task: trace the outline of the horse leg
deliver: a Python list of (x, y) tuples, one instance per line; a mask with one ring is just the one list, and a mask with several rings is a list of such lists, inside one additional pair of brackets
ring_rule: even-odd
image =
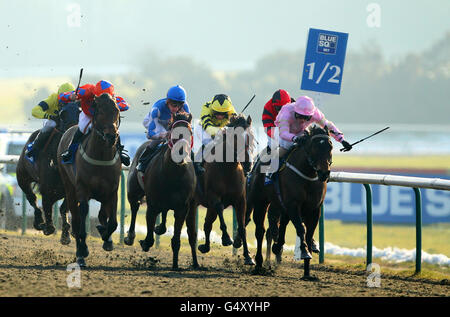
[[(178, 268), (178, 257), (180, 246), (180, 237), (183, 224), (186, 218), (187, 210), (187, 205), (184, 209), (174, 210), (175, 219), (174, 228), (174, 234), (171, 240), (171, 245), (173, 253), (173, 261), (172, 270), (177, 270)], [(167, 215), (167, 211), (166, 210), (163, 214), (166, 213)]]
[(149, 249), (153, 246), (154, 242), (154, 237), (153, 235), (156, 219), (159, 212), (157, 211), (148, 204), (147, 205), (146, 219), (147, 229), (147, 234), (145, 239), (139, 241), (142, 249), (144, 252), (148, 252)]
[(27, 178), (27, 179), (18, 178), (18, 184), (21, 189), (26, 196), (27, 201), (28, 201), (33, 208), (34, 210), (34, 216), (33, 227), (37, 230), (43, 230), (44, 224), (44, 220), (42, 216), (42, 212), (41, 210), (37, 205), (37, 198), (32, 189), (31, 184), (31, 180)]
[[(249, 201), (248, 197), (247, 196), (246, 203), (245, 222), (245, 229), (249, 223), (251, 219), (251, 215), (253, 211), (253, 207)], [(236, 235), (236, 236), (234, 239), (233, 247), (237, 249), (241, 247), (242, 243), (242, 241), (240, 237), (240, 235)]]
[(70, 240), (71, 241), (69, 232), (70, 226), (67, 220), (67, 212), (68, 208), (67, 207), (67, 203), (66, 199), (64, 199), (60, 207), (60, 213), (62, 226), (62, 231), (60, 240), (61, 244), (66, 245), (70, 244)]
[(128, 236), (124, 238), (124, 243), (129, 246), (133, 245), (135, 237), (135, 226), (137, 213), (139, 209), (140, 205), (139, 201), (135, 200), (131, 201), (129, 200), (131, 211), (131, 221), (127, 235)]
[(196, 248), (197, 240), (196, 219), (197, 213), (196, 211), (197, 207), (195, 203), (191, 201), (186, 219), (186, 223), (189, 242), (191, 249), (192, 258), (193, 264), (192, 263), (193, 268), (198, 268), (199, 266), (197, 259)]
[[(269, 228), (268, 232), (266, 233), (267, 247), (268, 252), (267, 253), (270, 257), (271, 251), (270, 253), (271, 249), (270, 243), (271, 244), (273, 240), (275, 244), (278, 240), (279, 235), (280, 217), (279, 211), (271, 208), (269, 208), (268, 216)], [(282, 255), (283, 249), (281, 248), (279, 252), (275, 254), (277, 263), (280, 264), (282, 259)]]
[(302, 259), (311, 259), (312, 257), (309, 251), (305, 241), (306, 228), (305, 227), (302, 220), (300, 207), (291, 206), (289, 207), (288, 208), (288, 213), (289, 217), (293, 224), (296, 230), (297, 235), (300, 239), (301, 260)]
[(220, 224), (220, 228), (222, 232), (222, 245), (224, 246), (228, 246), (233, 244), (233, 242), (230, 237), (227, 231), (227, 227), (223, 215), (224, 207), (222, 203), (217, 203), (215, 207), (215, 210), (219, 218)]
[(47, 235), (53, 234), (56, 230), (52, 219), (52, 208), (55, 201), (49, 199), (48, 195), (42, 195), (42, 204), (44, 211), (45, 217), (45, 221), (44, 225), (42, 229), (44, 234)]
[(111, 234), (116, 230), (118, 225), (117, 220), (117, 195), (113, 195), (112, 199), (108, 200), (106, 204), (102, 204), (102, 208), (107, 216), (107, 220), (106, 229), (102, 236), (103, 242), (104, 240), (103, 247), (105, 251), (113, 251), (113, 244)]
[(304, 222), (306, 227), (306, 242), (309, 250), (310, 250), (315, 253), (319, 253), (320, 249), (313, 239), (314, 233), (320, 218), (320, 208), (315, 208), (317, 209), (313, 209), (311, 214), (306, 217)]
[[(272, 247), (272, 252), (276, 255), (278, 260), (278, 254), (281, 257), (282, 252), (284, 243), (285, 243), (285, 236), (287, 224), (289, 223), (289, 218), (284, 212), (281, 216), (279, 229), (278, 230), (278, 237), (276, 241), (274, 243)], [(272, 230), (271, 234), (273, 235), (274, 232)]]
[(244, 264), (247, 265), (253, 265), (255, 264), (249, 254), (247, 242), (246, 237), (245, 218), (246, 204), (245, 197), (243, 197), (235, 206), (237, 222), (238, 224), (238, 232), (237, 236), (239, 236), (242, 241), (243, 247)]
[[(89, 254), (88, 248), (86, 242), (86, 235), (87, 237), (86, 228), (86, 218), (88, 214), (89, 210), (88, 200), (79, 201), (79, 226), (77, 234), (76, 232), (77, 250), (76, 255), (77, 259), (77, 263), (81, 266), (85, 266), (84, 258), (86, 258)], [(75, 226), (74, 229), (75, 231)]]
[(165, 233), (167, 229), (166, 228), (166, 224), (167, 212), (169, 211), (164, 211), (166, 212), (162, 212), (162, 219), (161, 223), (157, 226), (155, 227), (154, 232), (159, 235), (161, 235)]
[(205, 244), (201, 245), (198, 246), (198, 250), (203, 253), (206, 253), (210, 251), (210, 233), (212, 229), (212, 225), (216, 219), (217, 217), (217, 213), (211, 208), (207, 208), (207, 213), (205, 219), (204, 228), (205, 240)]
[(255, 236), (257, 240), (257, 252), (255, 258), (256, 264), (256, 268), (259, 269), (262, 267), (263, 260), (262, 251), (262, 244), (265, 232), (265, 228), (264, 224), (267, 210), (267, 205), (263, 205), (262, 203), (258, 203), (254, 205), (253, 219), (255, 226)]

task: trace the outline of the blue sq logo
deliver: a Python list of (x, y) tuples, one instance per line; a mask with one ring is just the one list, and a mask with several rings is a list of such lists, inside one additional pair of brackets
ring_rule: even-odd
[(317, 51), (318, 53), (327, 54), (336, 54), (337, 44), (338, 40), (338, 36), (324, 33), (319, 33), (319, 38), (317, 42)]

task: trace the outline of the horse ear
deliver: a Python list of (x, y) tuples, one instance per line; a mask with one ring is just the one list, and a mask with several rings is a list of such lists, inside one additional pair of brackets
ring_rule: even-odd
[(232, 114), (230, 117), (230, 123), (234, 123), (237, 117), (235, 114)]
[(247, 124), (250, 125), (251, 125), (252, 121), (252, 119), (250, 115), (247, 117)]
[(325, 128), (324, 128), (327, 135), (329, 135), (329, 131), (328, 126), (325, 125)]

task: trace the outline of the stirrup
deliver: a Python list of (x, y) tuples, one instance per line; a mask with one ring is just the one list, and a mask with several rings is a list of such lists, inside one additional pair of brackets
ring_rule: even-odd
[(123, 165), (128, 166), (130, 165), (130, 158), (128, 154), (121, 152), (120, 155), (121, 161)]

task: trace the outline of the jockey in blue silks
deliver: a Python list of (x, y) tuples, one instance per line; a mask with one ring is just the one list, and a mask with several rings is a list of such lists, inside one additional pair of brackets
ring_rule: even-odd
[(145, 172), (146, 167), (158, 148), (167, 138), (169, 133), (168, 128), (172, 114), (182, 111), (190, 113), (189, 105), (186, 100), (186, 91), (182, 86), (177, 85), (170, 88), (167, 93), (167, 97), (159, 100), (153, 105), (150, 111), (144, 119), (143, 124), (147, 131), (147, 138), (152, 140), (141, 155), (137, 169), (138, 171)]

